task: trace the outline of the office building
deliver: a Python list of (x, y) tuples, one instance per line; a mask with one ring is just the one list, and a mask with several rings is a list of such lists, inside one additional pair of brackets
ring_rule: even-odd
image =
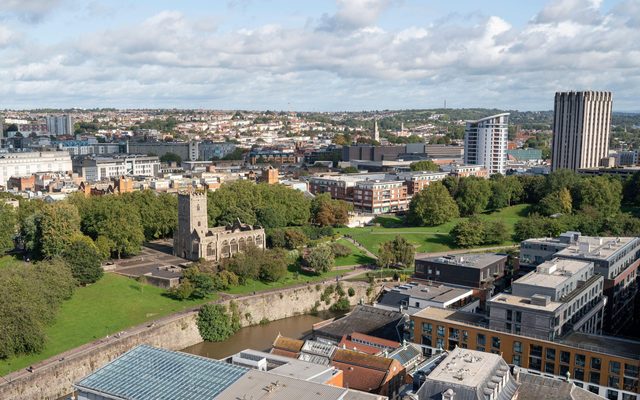
[(464, 159), (466, 164), (479, 165), (483, 165), (486, 169), (489, 175), (498, 173), (502, 174), (506, 173), (508, 130), (508, 121), (509, 113), (503, 113), (472, 121), (467, 121), (465, 131), (465, 140)]
[(69, 115), (55, 115), (51, 116), (46, 116), (46, 124), (49, 134), (57, 136), (62, 135), (72, 135), (74, 132), (74, 123), (73, 118)]
[(495, 285), (504, 276), (508, 255), (500, 254), (459, 254), (436, 257), (417, 257), (415, 261), (415, 278), (431, 281), (440, 282), (474, 288), (489, 288)]
[(552, 151), (552, 170), (563, 169), (575, 170), (589, 168), (597, 168), (603, 158), (608, 157), (612, 100), (611, 92), (586, 91), (582, 92), (559, 92), (555, 93)]
[(488, 302), (489, 314), (489, 328), (518, 334), (525, 330), (529, 336), (535, 336), (552, 340), (574, 331), (596, 334), (601, 334), (606, 299), (603, 295), (603, 276), (594, 273), (593, 262), (557, 258), (539, 265), (537, 269), (513, 282), (511, 294), (504, 293), (498, 294)]
[(93, 155), (89, 156), (83, 156), (74, 158), (73, 163), (73, 170), (80, 175), (87, 181), (91, 182), (117, 178), (123, 176), (131, 176), (152, 177), (157, 176), (160, 170), (160, 162), (158, 156), (127, 155), (96, 156)]
[(6, 186), (11, 177), (21, 177), (30, 176), (35, 173), (48, 172), (56, 172), (71, 173), (72, 169), (72, 161), (68, 152), (50, 151), (45, 152), (31, 152), (9, 153), (0, 153), (0, 186)]

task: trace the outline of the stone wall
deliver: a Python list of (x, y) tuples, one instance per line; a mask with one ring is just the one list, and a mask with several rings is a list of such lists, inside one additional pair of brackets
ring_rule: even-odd
[[(36, 368), (34, 372), (17, 378), (9, 383), (5, 381), (0, 384), (0, 399), (6, 400), (45, 399), (56, 399), (72, 391), (72, 384), (106, 364), (137, 345), (144, 344), (175, 350), (179, 350), (203, 341), (196, 326), (197, 312), (185, 312), (160, 319), (149, 326), (148, 324), (129, 329), (122, 337), (112, 337), (85, 346), (75, 353), (60, 360), (58, 356), (44, 366)], [(241, 324), (245, 326), (308, 313), (315, 307), (319, 310), (326, 310), (338, 297), (332, 294), (330, 304), (319, 300), (326, 286), (336, 284), (332, 280), (328, 282), (287, 289), (234, 299), (242, 315)], [(352, 286), (357, 294), (348, 299), (353, 306), (361, 301), (367, 301), (367, 284), (360, 282), (342, 282), (345, 291)], [(228, 306), (229, 300), (222, 303)]]

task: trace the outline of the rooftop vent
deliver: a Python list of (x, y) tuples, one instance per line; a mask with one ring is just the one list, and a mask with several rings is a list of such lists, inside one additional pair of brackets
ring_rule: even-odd
[(545, 307), (550, 304), (551, 300), (550, 296), (548, 296), (537, 294), (533, 294), (535, 295), (531, 296), (530, 304), (539, 306), (543, 306)]

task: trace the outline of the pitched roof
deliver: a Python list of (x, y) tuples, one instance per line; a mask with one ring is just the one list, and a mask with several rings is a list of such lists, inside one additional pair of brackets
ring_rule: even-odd
[(106, 394), (115, 399), (134, 399), (153, 398), (157, 400), (210, 400), (226, 389), (245, 374), (249, 369), (236, 366), (219, 361), (185, 353), (171, 351), (143, 345), (134, 348), (75, 384), (76, 388), (80, 391), (84, 389)]
[(405, 369), (395, 360), (352, 351), (350, 350), (338, 349), (335, 353), (332, 362), (332, 364), (343, 371), (344, 386), (359, 390), (374, 392), (378, 390), (382, 387), (389, 376), (393, 376)]
[(337, 349), (333, 357), (333, 362), (338, 362), (346, 364), (355, 365), (382, 371), (388, 371), (390, 368), (394, 360), (389, 358), (381, 357), (346, 349)]
[(289, 338), (284, 336), (278, 335), (274, 341), (272, 347), (273, 347), (271, 352), (274, 354), (279, 354), (283, 352), (288, 354), (280, 354), (283, 355), (287, 355), (291, 353), (298, 354), (304, 345), (304, 341), (296, 339)]
[(404, 317), (403, 313), (383, 309), (365, 305), (357, 305), (352, 312), (339, 319), (313, 330), (316, 336), (323, 336), (339, 342), (343, 336), (356, 331), (382, 338), (399, 341), (401, 338), (397, 327)]

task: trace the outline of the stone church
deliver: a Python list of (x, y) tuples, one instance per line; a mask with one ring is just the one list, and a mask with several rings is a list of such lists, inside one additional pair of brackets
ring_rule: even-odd
[(265, 233), (263, 228), (242, 223), (238, 221), (232, 225), (223, 226), (212, 228), (208, 228), (207, 201), (207, 193), (180, 193), (178, 197), (178, 228), (174, 236), (174, 254), (179, 257), (195, 261), (201, 258), (210, 261), (219, 261), (224, 258), (228, 258), (245, 249), (249, 246), (255, 246), (259, 248), (265, 248)]

